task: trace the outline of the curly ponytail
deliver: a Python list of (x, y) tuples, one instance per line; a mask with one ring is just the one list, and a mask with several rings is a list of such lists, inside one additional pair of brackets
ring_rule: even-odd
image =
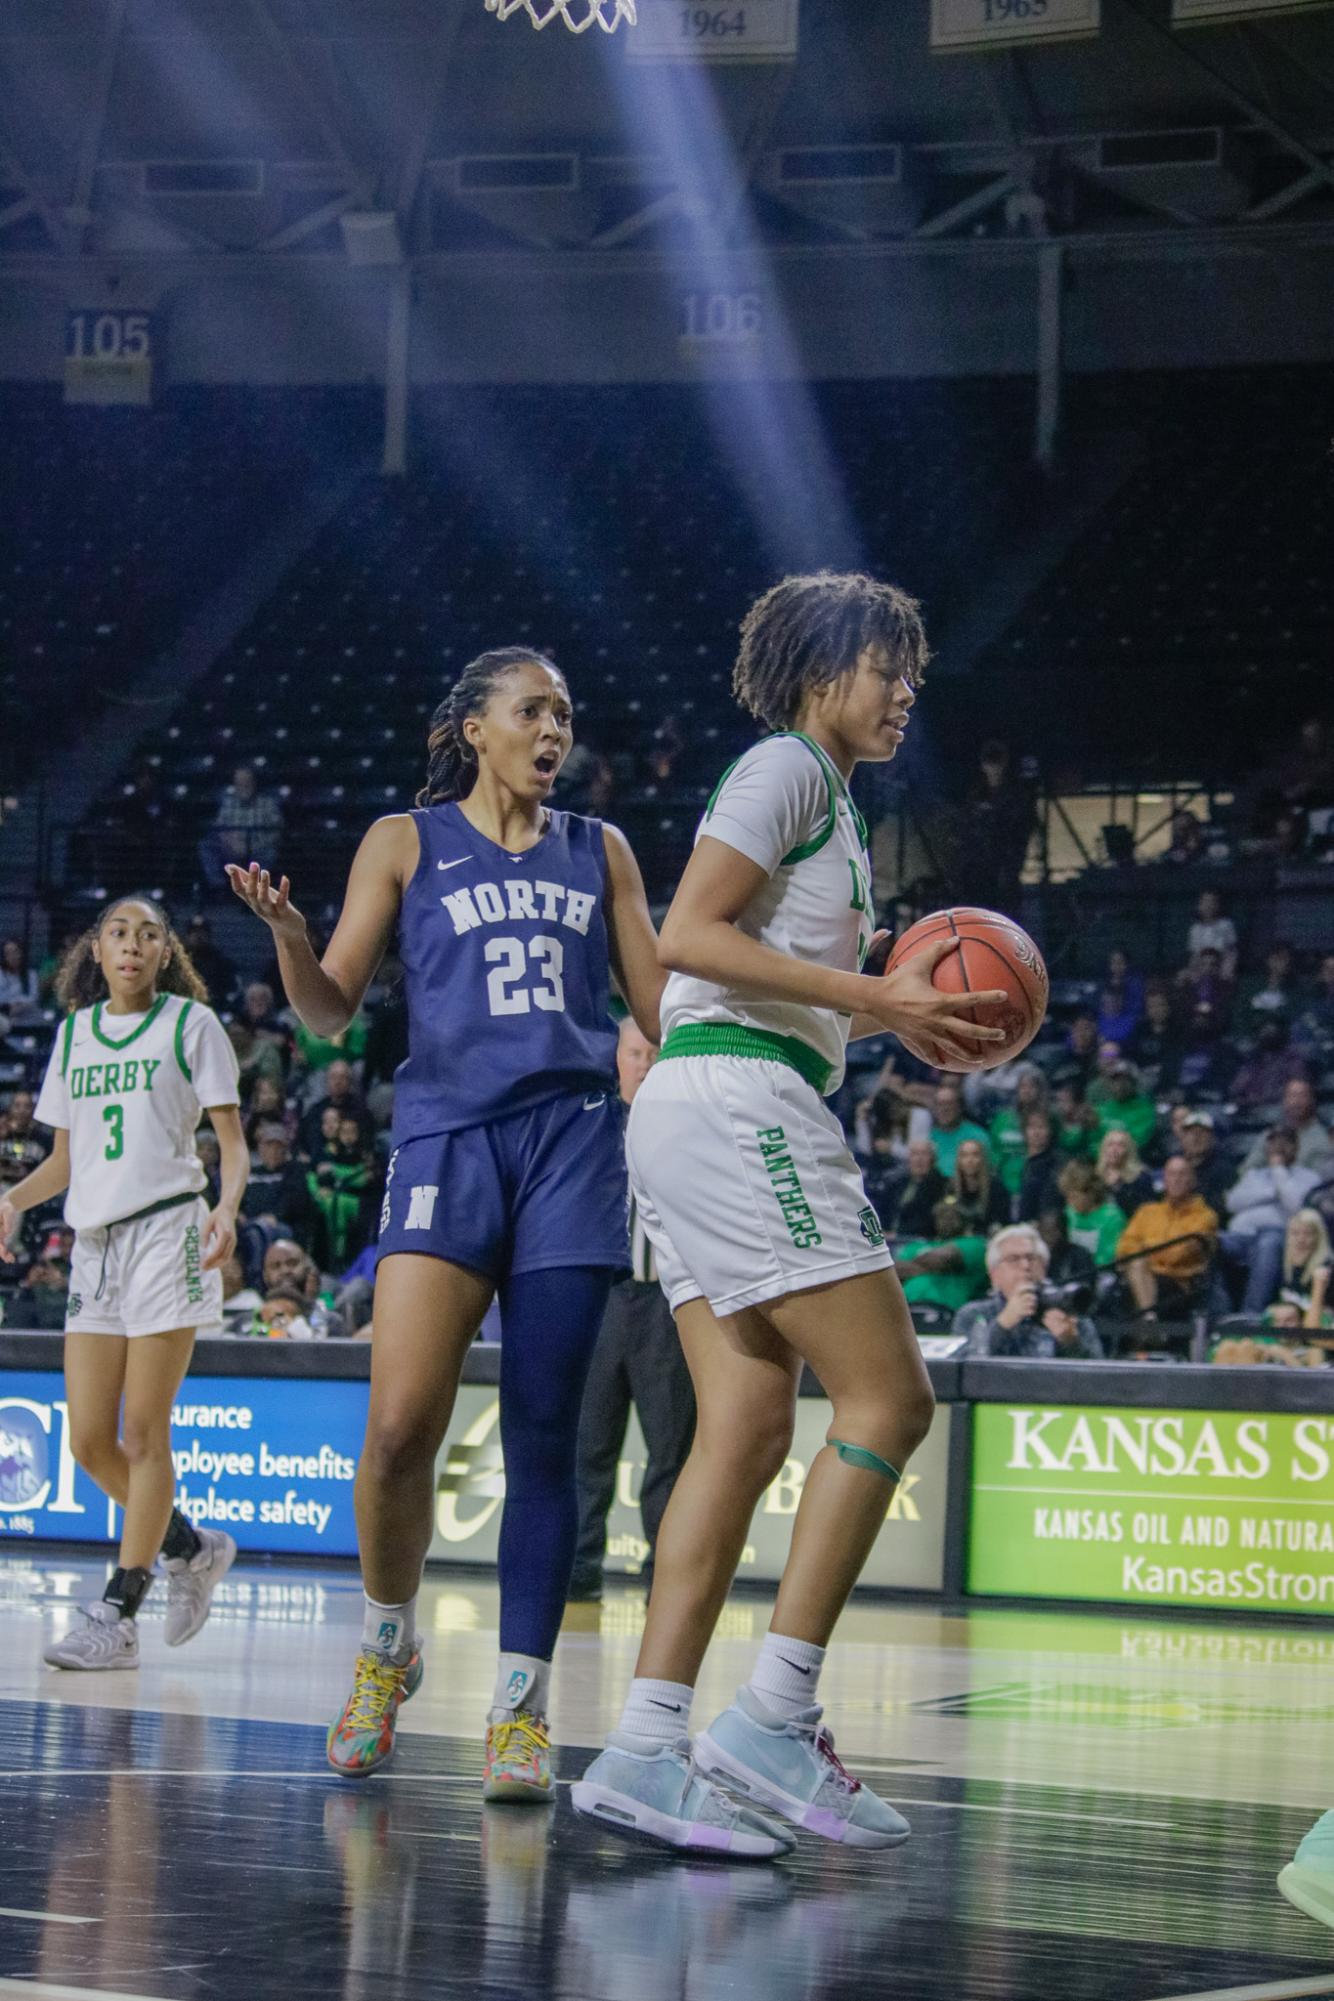
[(132, 903), (148, 909), (165, 934), (169, 955), (157, 981), (157, 990), (206, 1004), (209, 991), (159, 901), (151, 895), (130, 895), (117, 898), (106, 908), (99, 920), (85, 931), (63, 956), (54, 984), (55, 999), (63, 1012), (70, 1013), (108, 998), (109, 987), (91, 949), (114, 913)]
[(560, 674), (553, 662), (530, 648), (506, 647), (486, 651), (468, 664), (432, 716), (427, 740), (428, 764), (426, 783), (415, 797), (418, 808), (459, 800), (470, 794), (477, 776), (476, 755), (463, 733), (465, 719), (482, 713), (499, 683), (513, 671), (534, 664)]

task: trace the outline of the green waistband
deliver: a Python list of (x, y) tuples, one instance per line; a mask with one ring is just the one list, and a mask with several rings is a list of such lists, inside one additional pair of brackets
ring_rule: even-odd
[(798, 1038), (735, 1024), (709, 1023), (689, 1023), (672, 1030), (663, 1044), (659, 1060), (714, 1055), (726, 1055), (781, 1062), (793, 1069), (821, 1095), (825, 1093), (832, 1075), (832, 1066), (808, 1045)]
[(112, 1228), (139, 1221), (155, 1215), (199, 1200), (203, 1191), (190, 1191), (161, 1199), (125, 1217), (116, 1220), (114, 1224), (107, 1226)]

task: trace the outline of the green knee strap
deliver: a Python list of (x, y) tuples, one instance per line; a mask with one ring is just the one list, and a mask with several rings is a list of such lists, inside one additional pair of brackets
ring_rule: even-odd
[(831, 1439), (827, 1442), (834, 1447), (838, 1456), (843, 1462), (874, 1473), (894, 1484), (900, 1483), (902, 1475), (890, 1463), (867, 1449), (835, 1439)]

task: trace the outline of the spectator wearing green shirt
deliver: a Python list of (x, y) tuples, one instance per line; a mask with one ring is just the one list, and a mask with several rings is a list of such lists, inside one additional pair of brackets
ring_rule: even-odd
[(1106, 1095), (1097, 1107), (1099, 1140), (1111, 1128), (1121, 1126), (1129, 1132), (1138, 1149), (1143, 1152), (1153, 1138), (1157, 1127), (1157, 1112), (1153, 1101), (1143, 1093), (1135, 1066), (1122, 1057), (1110, 1067), (1106, 1081)]
[(369, 1018), (362, 1009), (353, 1018), (346, 1028), (335, 1037), (326, 1038), (315, 1035), (299, 1020), (294, 1022), (293, 1039), (298, 1064), (308, 1073), (315, 1073), (325, 1069), (332, 1063), (341, 1059), (355, 1064), (364, 1056), (369, 1030)]
[(1081, 1082), (1076, 1073), (1057, 1077), (1052, 1090), (1051, 1110), (1059, 1151), (1069, 1158), (1087, 1158), (1092, 1151), (1098, 1127), (1096, 1110), (1086, 1102)]
[(1036, 1065), (1028, 1065), (1020, 1074), (1012, 1104), (1004, 1106), (996, 1113), (990, 1124), (988, 1137), (995, 1173), (1005, 1191), (1012, 1197), (1018, 1196), (1026, 1151), (1023, 1129), (1024, 1119), (1031, 1110), (1048, 1110), (1048, 1094), (1046, 1080)]
[(1118, 1242), (1125, 1225), (1125, 1215), (1121, 1208), (1109, 1195), (1095, 1168), (1086, 1162), (1069, 1161), (1058, 1176), (1058, 1185), (1065, 1198), (1066, 1229), (1070, 1242), (1087, 1250), (1098, 1267), (1105, 1267), (1114, 1261)]
[(904, 1243), (895, 1247), (895, 1267), (909, 1304), (933, 1305), (953, 1314), (970, 1301), (981, 1296), (987, 1289), (986, 1238), (969, 1232), (956, 1206), (947, 1200), (937, 1205), (933, 1218), (933, 1239)]
[(988, 1136), (984, 1128), (964, 1118), (961, 1087), (952, 1082), (943, 1082), (935, 1088), (933, 1100), (933, 1121), (929, 1136), (935, 1147), (939, 1169), (947, 1177), (954, 1174), (958, 1145), (965, 1139), (975, 1139), (981, 1142), (990, 1155)]

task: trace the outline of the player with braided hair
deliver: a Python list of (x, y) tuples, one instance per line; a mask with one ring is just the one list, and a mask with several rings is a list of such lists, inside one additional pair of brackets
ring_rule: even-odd
[(452, 1410), (464, 1357), (495, 1294), (502, 1310), (500, 1424), (507, 1479), (500, 1538), (501, 1652), (487, 1738), (485, 1798), (553, 1799), (547, 1719), (551, 1661), (573, 1563), (577, 1530), (576, 1448), (582, 1390), (614, 1274), (627, 1266), (627, 1190), (608, 983), (614, 978), (643, 1032), (656, 1044), (662, 976), (638, 865), (620, 831), (545, 803), (572, 743), (572, 702), (563, 674), (531, 648), (488, 651), (469, 664), (432, 716), (427, 781), (412, 813), (384, 817), (367, 832), (354, 861), (342, 913), (323, 959), (317, 961), (285, 876), (275, 885), (259, 867), (229, 869), (233, 889), (273, 930), (286, 994), (314, 1033), (334, 1036), (354, 1017), (397, 925), (409, 1016), (409, 1054), (396, 1075), (392, 1150), (380, 1231), (368, 1428), (357, 1475), (356, 1512), (367, 1606), (353, 1689), (327, 1740), (330, 1763), (349, 1778), (369, 1774), (392, 1752), (397, 1711), (422, 1678), (414, 1605), (432, 1530), (435, 1462)]

